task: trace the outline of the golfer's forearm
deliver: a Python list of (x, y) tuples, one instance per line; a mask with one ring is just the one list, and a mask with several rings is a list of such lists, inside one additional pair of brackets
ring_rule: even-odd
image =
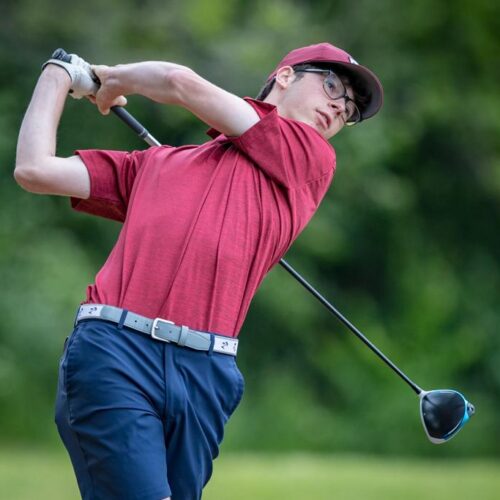
[(57, 129), (71, 81), (65, 71), (54, 66), (49, 66), (42, 73), (37, 83), (30, 103), (22, 123), (18, 140), (16, 162), (16, 173), (40, 168), (45, 159), (55, 156), (56, 144), (56, 135)]
[(153, 61), (111, 66), (105, 81), (108, 86), (116, 89), (115, 93), (124, 95), (139, 94), (160, 103), (167, 104), (178, 104), (178, 94), (175, 82), (176, 80), (175, 75), (180, 72), (191, 71), (189, 68), (174, 63)]
[(144, 62), (112, 67), (103, 74), (109, 96), (140, 94), (160, 103), (179, 105), (189, 110), (208, 125), (229, 136), (237, 136), (242, 134), (259, 120), (259, 116), (253, 108), (242, 99), (220, 88), (206, 80), (187, 67), (167, 62)]

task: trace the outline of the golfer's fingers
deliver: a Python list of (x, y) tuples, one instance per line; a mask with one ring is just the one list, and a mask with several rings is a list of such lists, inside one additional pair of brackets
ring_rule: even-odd
[[(99, 111), (103, 114), (105, 115), (109, 114), (109, 111), (112, 106), (124, 106), (127, 104), (127, 100), (124, 96), (119, 96), (113, 101), (109, 107), (107, 106), (102, 106), (98, 107)], [(89, 101), (95, 105), (97, 105), (97, 102), (95, 96), (87, 95), (89, 96), (85, 96)]]
[(127, 100), (124, 96), (118, 96), (117, 99), (116, 97), (111, 105), (112, 106), (126, 106), (128, 101)]
[(116, 93), (120, 91), (116, 84), (116, 80), (111, 75), (113, 68), (105, 65), (92, 65), (91, 68), (100, 81), (100, 87), (96, 94), (96, 103), (100, 112), (104, 115), (108, 114), (111, 107), (116, 106), (125, 106), (127, 103), (127, 99), (122, 95)]
[(109, 68), (109, 66), (103, 65), (91, 65), (91, 68), (95, 75), (97, 76), (101, 83), (105, 83), (108, 74)]
[(96, 103), (101, 114), (105, 115), (109, 114), (110, 110), (111, 107), (116, 106), (126, 106), (127, 104), (127, 99), (123, 96), (119, 96), (110, 101), (104, 101), (97, 99)]

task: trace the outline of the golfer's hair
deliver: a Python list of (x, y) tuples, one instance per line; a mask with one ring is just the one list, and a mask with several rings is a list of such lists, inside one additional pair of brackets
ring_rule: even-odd
[[(330, 69), (335, 72), (338, 76), (347, 78), (353, 89), (354, 94), (354, 98), (357, 104), (362, 108), (369, 102), (369, 96), (368, 96), (362, 92), (362, 86), (359, 77), (345, 68), (344, 66), (337, 65), (330, 63), (318, 63), (310, 64), (306, 63), (292, 66), (295, 71), (305, 69), (317, 68), (322, 69)], [(257, 100), (264, 101), (273, 89), (275, 81), (275, 77), (263, 86), (256, 97)], [(299, 72), (295, 76), (295, 82), (303, 78), (304, 74)]]

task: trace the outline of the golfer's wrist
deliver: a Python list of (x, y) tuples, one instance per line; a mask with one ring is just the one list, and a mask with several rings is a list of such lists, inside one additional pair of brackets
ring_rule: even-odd
[(54, 64), (48, 64), (40, 75), (40, 80), (50, 81), (52, 85), (56, 85), (67, 92), (71, 87), (72, 81), (70, 76), (67, 71), (63, 68)]

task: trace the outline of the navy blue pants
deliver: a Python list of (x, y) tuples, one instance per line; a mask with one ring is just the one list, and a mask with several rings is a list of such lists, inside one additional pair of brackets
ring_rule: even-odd
[(226, 422), (241, 400), (244, 383), (233, 356), (199, 351), (154, 340), (136, 331), (101, 320), (92, 319), (80, 322), (67, 341), (60, 363), (55, 419), (59, 432), (71, 458), (82, 497), (86, 500), (140, 499), (159, 500), (169, 496), (174, 500), (198, 500), (212, 473), (212, 461), (216, 458)]

